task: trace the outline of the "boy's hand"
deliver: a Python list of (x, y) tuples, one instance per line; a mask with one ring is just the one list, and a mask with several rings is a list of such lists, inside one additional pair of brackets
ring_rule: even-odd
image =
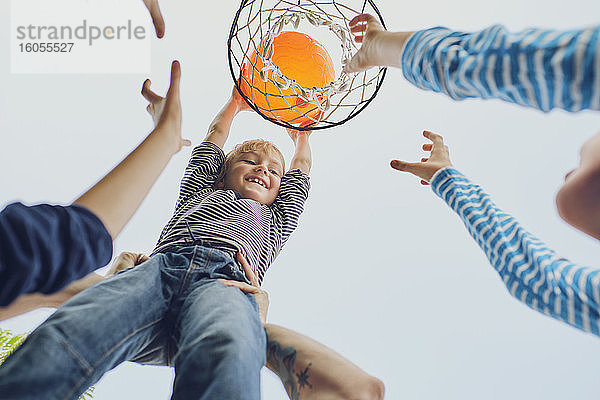
[(150, 259), (149, 257), (143, 254), (139, 253), (126, 252), (122, 252), (115, 260), (112, 264), (110, 269), (107, 275), (107, 277), (114, 275), (124, 270), (132, 268)]
[(157, 37), (161, 39), (164, 35), (165, 29), (165, 24), (159, 5), (158, 0), (143, 0), (143, 2), (150, 14), (155, 28)]
[(302, 135), (306, 135), (307, 139), (309, 137), (312, 132), (311, 130), (307, 131), (299, 131), (294, 129), (288, 128), (286, 128), (288, 134), (295, 144), (297, 145), (298, 138)]
[(246, 101), (241, 95), (237, 89), (235, 85), (234, 86), (232, 91), (231, 100), (231, 101), (235, 103), (237, 108), (238, 113), (239, 112), (244, 111), (249, 111), (253, 109), (250, 106)]
[(351, 31), (355, 36), (354, 40), (358, 43), (362, 43), (361, 48), (343, 68), (343, 71), (347, 73), (354, 73), (363, 71), (374, 66), (388, 66), (401, 67), (401, 56), (404, 43), (412, 34), (412, 32), (399, 32), (395, 33), (387, 32), (378, 19), (369, 14), (362, 14), (355, 17), (350, 21), (349, 26)]
[(143, 83), (142, 92), (143, 97), (150, 103), (146, 109), (153, 118), (156, 130), (163, 130), (173, 135), (175, 147), (175, 153), (179, 151), (182, 146), (191, 146), (191, 141), (181, 138), (181, 123), (182, 117), (180, 97), (180, 80), (181, 74), (180, 63), (177, 61), (172, 62), (170, 86), (165, 97), (161, 97), (150, 89), (151, 82), (149, 78)]
[(448, 147), (444, 145), (442, 136), (433, 133), (425, 130), (422, 135), (434, 143), (427, 143), (422, 146), (423, 150), (430, 151), (430, 156), (427, 158), (422, 158), (420, 163), (413, 163), (397, 160), (391, 161), (391, 167), (397, 170), (408, 172), (420, 178), (421, 178), (421, 184), (428, 185), (434, 174), (439, 170), (446, 167), (452, 166), (449, 157), (449, 152)]
[(256, 300), (259, 308), (259, 315), (263, 325), (265, 324), (268, 310), (269, 302), (268, 293), (261, 289), (257, 278), (250, 266), (241, 253), (238, 252), (236, 257), (239, 263), (243, 268), (248, 279), (251, 283), (251, 285), (244, 282), (231, 280), (217, 279), (226, 286), (237, 287), (244, 292), (254, 294)]

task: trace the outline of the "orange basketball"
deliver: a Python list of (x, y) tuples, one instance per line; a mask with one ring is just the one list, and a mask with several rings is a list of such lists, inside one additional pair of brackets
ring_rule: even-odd
[[(320, 88), (327, 86), (336, 78), (332, 60), (325, 48), (318, 42), (307, 35), (299, 32), (290, 31), (281, 33), (273, 39), (273, 50), (272, 61), (284, 76), (295, 81), (300, 85), (307, 88), (315, 87)], [(268, 71), (269, 80), (265, 83), (261, 78), (259, 73), (264, 65), (256, 49), (242, 67), (241, 91), (248, 97), (261, 112), (267, 116), (295, 125), (308, 124), (323, 117), (319, 109), (301, 96), (296, 95), (293, 89), (280, 89), (272, 82), (273, 76), (273, 71)], [(258, 51), (263, 52), (263, 43)]]

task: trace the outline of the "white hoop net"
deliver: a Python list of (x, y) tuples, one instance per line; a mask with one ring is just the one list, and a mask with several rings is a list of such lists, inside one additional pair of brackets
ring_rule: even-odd
[[(358, 51), (360, 44), (355, 43), (348, 24), (351, 19), (360, 13), (369, 13), (376, 16), (385, 27), (382, 17), (372, 0), (317, 1), (309, 0), (243, 0), (232, 24), (228, 44), (230, 69), (236, 85), (241, 94), (258, 113), (266, 119), (281, 126), (302, 130), (324, 129), (342, 124), (361, 112), (376, 95), (385, 77), (386, 68), (373, 68), (357, 74), (345, 74), (341, 68)], [(272, 59), (274, 49), (273, 40), (279, 33), (290, 30), (310, 33), (310, 37), (318, 37), (330, 53), (335, 49), (340, 62), (336, 67), (336, 80), (323, 87), (303, 87), (293, 79), (284, 75)], [(267, 98), (273, 96), (272, 92), (266, 95), (267, 82), (272, 83), (280, 93), (275, 95), (283, 99), (285, 108), (269, 104), (260, 106), (253, 99), (253, 94), (247, 95), (239, 88), (242, 81)], [(249, 82), (241, 69), (250, 67), (257, 72), (262, 82)], [(277, 113), (282, 110), (292, 110), (292, 117), (283, 121)], [(298, 107), (298, 97), (311, 106)], [(261, 61), (257, 70), (257, 57)]]

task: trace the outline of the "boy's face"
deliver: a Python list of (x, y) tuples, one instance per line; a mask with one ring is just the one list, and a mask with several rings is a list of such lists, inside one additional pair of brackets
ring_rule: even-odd
[(223, 185), (223, 189), (230, 189), (235, 191), (245, 198), (252, 199), (264, 205), (268, 205), (272, 204), (277, 196), (280, 186), (283, 170), (282, 163), (276, 155), (261, 151), (253, 151), (239, 154), (233, 161), (224, 178)]

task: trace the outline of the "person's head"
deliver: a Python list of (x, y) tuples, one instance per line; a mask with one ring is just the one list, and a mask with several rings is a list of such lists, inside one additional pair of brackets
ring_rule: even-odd
[(272, 143), (263, 140), (257, 139), (243, 142), (235, 147), (226, 157), (221, 175), (217, 181), (216, 187), (220, 189), (230, 189), (238, 193), (244, 198), (252, 199), (262, 204), (269, 205), (273, 203), (279, 191), (281, 180), (285, 170), (285, 163), (283, 155)]
[(566, 222), (580, 230), (600, 240), (600, 132), (585, 142), (580, 151), (580, 165), (565, 175), (565, 182), (557, 194), (556, 203), (559, 214)]

